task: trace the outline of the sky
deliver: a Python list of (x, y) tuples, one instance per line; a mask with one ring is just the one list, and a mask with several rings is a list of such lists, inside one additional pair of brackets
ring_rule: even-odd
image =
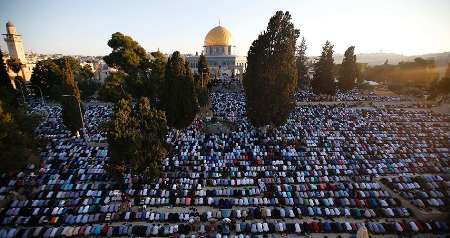
[[(450, 0), (224, 0), (130, 0), (126, 1), (110, 0), (0, 0), (0, 31), (3, 35), (6, 31), (5, 25), (7, 21), (11, 21), (16, 25), (18, 33), (23, 36), (25, 50), (40, 53), (56, 53), (76, 55), (106, 55), (112, 50), (106, 45), (113, 32), (121, 32), (131, 36), (148, 51), (160, 50), (168, 54), (176, 50), (182, 53), (201, 52), (204, 38), (209, 30), (220, 23), (231, 31), (236, 54), (245, 56), (250, 45), (265, 28), (271, 16), (278, 10), (290, 11), (294, 25), (301, 31), (301, 37), (305, 37), (308, 55), (319, 55), (326, 40), (331, 41), (335, 46), (335, 52), (341, 54), (350, 46), (354, 44), (356, 53), (375, 53), (380, 52), (412, 55), (450, 51)], [(5, 50), (5, 42), (1, 40), (0, 47)]]

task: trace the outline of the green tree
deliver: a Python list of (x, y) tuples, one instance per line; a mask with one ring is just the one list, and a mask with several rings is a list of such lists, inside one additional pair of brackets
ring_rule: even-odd
[(0, 95), (2, 98), (3, 102), (14, 107), (18, 106), (18, 102), (16, 96), (16, 92), (12, 85), (11, 80), (7, 72), (7, 68), (3, 60), (3, 53), (0, 48)]
[(199, 106), (204, 107), (208, 105), (209, 101), (208, 91), (208, 87), (203, 85), (202, 87), (202, 81), (200, 75), (196, 74), (194, 75), (195, 89), (197, 95), (197, 99), (199, 104)]
[(79, 136), (79, 131), (83, 126), (81, 104), (80, 93), (72, 72), (71, 67), (67, 60), (64, 70), (64, 80), (65, 80), (63, 89), (62, 94), (68, 96), (62, 96), (61, 100), (62, 110), (62, 117), (64, 125), (71, 131), (73, 135)]
[(284, 124), (295, 105), (294, 93), (297, 86), (297, 72), (295, 52), (296, 41), (299, 36), (299, 30), (294, 28), (289, 12), (277, 11), (275, 15), (270, 19), (267, 29), (262, 33), (258, 37), (252, 44), (248, 52), (248, 66), (243, 81), (247, 103), (246, 102), (247, 115), (251, 123), (256, 127), (267, 125), (278, 126)]
[(22, 68), (22, 64), (19, 59), (13, 59), (11, 58), (7, 60), (7, 63), (9, 67), (16, 75), (16, 77), (19, 77), (19, 72), (20, 72)]
[(101, 100), (105, 101), (116, 102), (120, 100), (121, 99), (127, 98), (129, 97), (128, 93), (124, 90), (123, 85), (126, 77), (123, 73), (119, 72), (109, 75), (105, 80), (105, 81), (99, 90), (99, 96)]
[(108, 55), (103, 58), (106, 63), (111, 67), (115, 68), (129, 75), (135, 76), (149, 68), (149, 58), (145, 49), (141, 46), (129, 36), (127, 36), (119, 32), (115, 32), (112, 36), (108, 42), (108, 46), (112, 48), (112, 52)]
[(84, 100), (91, 96), (95, 94), (95, 93), (101, 86), (101, 84), (95, 80), (91, 79), (85, 79), (87, 80), (82, 80), (78, 82), (78, 86), (80, 90), (80, 94), (82, 99)]
[(163, 106), (166, 113), (167, 121), (168, 125), (177, 129), (181, 129), (190, 125), (193, 121), (199, 109), (195, 88), (193, 76), (188, 66), (181, 57), (179, 52), (176, 50), (168, 60), (166, 71), (166, 75), (163, 100)]
[(199, 105), (203, 107), (207, 105), (209, 100), (208, 95), (208, 86), (210, 82), (210, 77), (208, 65), (206, 58), (202, 53), (199, 58), (197, 66), (197, 72), (199, 73), (194, 75), (194, 79), (196, 87), (197, 98), (199, 103)]
[(60, 98), (62, 87), (62, 70), (54, 61), (50, 59), (45, 59), (47, 60), (38, 61), (36, 65), (33, 70), (31, 78), (31, 83), (36, 86), (40, 87), (44, 95), (48, 95), (51, 99), (55, 100), (59, 100)]
[(8, 173), (17, 171), (24, 167), (28, 163), (38, 158), (37, 149), (37, 141), (34, 137), (33, 131), (39, 123), (40, 119), (37, 115), (26, 115), (24, 108), (11, 107), (10, 105), (6, 105), (3, 100), (3, 95), (0, 95), (0, 152), (0, 172), (6, 172)]
[(303, 37), (301, 42), (297, 49), (296, 61), (297, 67), (298, 83), (298, 87), (302, 89), (303, 89), (309, 88), (308, 81), (309, 83), (308, 76), (308, 72), (307, 63), (308, 57), (307, 59), (306, 52), (307, 48), (306, 43), (304, 37)]
[(164, 141), (167, 131), (167, 127), (164, 112), (153, 109), (150, 105), (150, 101), (146, 98), (141, 98), (138, 104), (133, 108), (129, 100), (122, 99), (114, 106), (113, 113), (111, 120), (108, 124), (108, 138), (110, 158), (110, 170), (116, 174), (121, 175), (129, 171), (134, 175), (138, 175), (146, 179), (153, 179), (158, 178), (162, 159), (166, 156), (167, 152), (164, 146)]
[(380, 83), (387, 84), (390, 80), (392, 73), (395, 67), (394, 65), (390, 65), (387, 59), (384, 64), (371, 67), (368, 67), (364, 74), (364, 76), (365, 80), (370, 81), (378, 82)]
[(19, 106), (16, 98), (15, 91), (12, 85), (3, 60), (3, 54), (0, 49), (0, 152), (0, 172), (16, 172), (32, 160), (32, 159), (37, 158), (37, 141), (33, 135), (34, 130), (39, 123), (39, 117), (35, 115), (30, 115), (26, 114), (25, 109)]
[(346, 91), (353, 89), (355, 85), (355, 81), (357, 76), (357, 69), (356, 56), (354, 53), (355, 46), (350, 46), (345, 52), (341, 67), (340, 68), (338, 79), (338, 83), (339, 89)]
[(335, 95), (335, 86), (333, 68), (334, 68), (333, 49), (334, 46), (327, 40), (324, 46), (323, 45), (323, 50), (319, 60), (315, 63), (314, 68), (314, 77), (312, 83), (312, 87), (314, 92), (318, 94), (322, 94)]
[(62, 79), (64, 77), (63, 72), (66, 65), (69, 65), (76, 81), (84, 79), (88, 79), (83, 77), (83, 70), (79, 60), (71, 56), (65, 56), (58, 58), (52, 60), (58, 65), (58, 66), (61, 70), (61, 75)]
[(160, 93), (162, 86), (162, 82), (164, 78), (166, 60), (164, 55), (160, 51), (153, 52), (149, 55), (139, 44), (130, 37), (118, 32), (113, 34), (111, 38), (108, 42), (108, 46), (112, 48), (112, 52), (103, 58), (109, 66), (117, 69), (125, 75), (123, 88), (132, 96), (136, 98), (142, 97), (144, 96), (150, 98), (151, 101), (157, 101), (156, 98), (161, 96)]
[(432, 87), (432, 90), (434, 95), (441, 94), (449, 94), (450, 92), (450, 64), (449, 64), (444, 75), (440, 80), (436, 80), (435, 83), (434, 87)]
[(38, 61), (36, 65), (33, 70), (31, 78), (31, 83), (35, 86), (41, 88), (43, 94), (48, 96), (52, 99), (58, 101), (60, 100), (61, 92), (65, 87), (64, 76), (64, 69), (66, 64), (70, 66), (73, 76), (74, 80), (80, 82), (80, 81), (90, 79), (93, 74), (91, 70), (90, 73), (87, 67), (81, 67), (79, 60), (69, 56), (65, 56), (60, 58), (54, 59), (49, 59)]
[(165, 76), (165, 72), (167, 63), (167, 59), (164, 54), (163, 55), (160, 51), (156, 51), (151, 53), (152, 58), (150, 62), (150, 67), (151, 71), (149, 76), (150, 80), (147, 81), (146, 89), (147, 95), (152, 101), (157, 101), (154, 99), (162, 97), (163, 88)]
[(81, 80), (79, 81), (84, 80), (88, 80), (93, 78), (94, 77), (94, 73), (92, 67), (89, 65), (87, 64), (83, 66), (80, 69), (80, 78)]

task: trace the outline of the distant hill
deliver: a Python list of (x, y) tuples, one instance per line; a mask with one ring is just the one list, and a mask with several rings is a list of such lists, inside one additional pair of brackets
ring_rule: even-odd
[[(447, 65), (450, 61), (450, 52), (443, 52), (441, 53), (434, 53), (419, 55), (407, 56), (399, 54), (391, 53), (365, 53), (357, 54), (357, 61), (363, 63), (368, 63), (370, 66), (383, 64), (387, 59), (390, 64), (397, 64), (402, 61), (413, 61), (415, 58), (420, 57), (425, 59), (429, 59), (434, 58), (437, 64), (443, 64)], [(339, 63), (342, 62), (343, 56), (342, 54), (336, 54), (334, 57), (335, 63)]]
[[(387, 59), (389, 64), (397, 64), (402, 61), (413, 61), (415, 58), (420, 57), (425, 59), (429, 59), (433, 58), (435, 60), (438, 71), (442, 76), (444, 74), (447, 67), (450, 62), (450, 52), (443, 52), (441, 53), (432, 53), (420, 55), (407, 56), (399, 54), (391, 53), (365, 53), (357, 54), (357, 62), (362, 63), (367, 63), (369, 66), (380, 65), (384, 63)], [(343, 54), (335, 54), (334, 59), (335, 63), (341, 63), (343, 58)], [(310, 58), (315, 58), (314, 56)]]

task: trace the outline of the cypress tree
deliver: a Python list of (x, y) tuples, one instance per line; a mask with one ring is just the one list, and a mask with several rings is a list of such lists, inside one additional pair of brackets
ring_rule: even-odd
[(312, 84), (313, 91), (318, 94), (322, 94), (335, 95), (335, 86), (333, 70), (334, 66), (333, 51), (333, 45), (327, 40), (324, 46), (323, 45), (323, 50), (319, 60), (315, 63), (314, 68), (314, 76)]
[(62, 117), (64, 125), (70, 130), (73, 134), (78, 135), (78, 131), (82, 128), (82, 119), (80, 114), (81, 106), (80, 97), (80, 93), (78, 88), (75, 82), (71, 67), (66, 60), (66, 63), (64, 69), (64, 86), (62, 91), (63, 95), (72, 95), (70, 96), (61, 96), (62, 112)]
[[(163, 86), (165, 77), (165, 73), (167, 61), (167, 59), (164, 54), (162, 54), (159, 50), (150, 54), (154, 57), (153, 58), (150, 62), (150, 70), (151, 68), (150, 79), (147, 83), (146, 89), (148, 97), (152, 102), (154, 102), (158, 101), (157, 99), (161, 98), (163, 90)], [(152, 105), (155, 106), (159, 106), (157, 105)]]
[(185, 63), (179, 52), (176, 50), (168, 60), (166, 71), (165, 90), (163, 100), (163, 104), (166, 114), (168, 125), (177, 129), (181, 129), (190, 125), (195, 118), (199, 108), (194, 82), (193, 76), (187, 63)]
[(338, 83), (339, 89), (346, 91), (353, 89), (355, 85), (355, 80), (357, 76), (357, 71), (356, 56), (354, 53), (355, 46), (350, 46), (345, 52), (341, 67), (340, 66)]
[(297, 62), (298, 85), (299, 89), (304, 89), (309, 88), (308, 81), (308, 76), (307, 71), (308, 69), (306, 65), (307, 63), (306, 49), (307, 49), (306, 43), (304, 37), (303, 37), (301, 42), (298, 48), (297, 49), (296, 64)]
[(289, 12), (277, 11), (275, 15), (271, 18), (265, 31), (259, 35), (257, 39), (253, 42), (248, 52), (248, 66), (243, 81), (247, 103), (246, 104), (247, 115), (250, 121), (255, 127), (259, 127), (267, 125), (278, 126), (284, 124), (295, 105), (294, 93), (297, 85), (297, 71), (295, 53), (296, 41), (299, 35), (299, 30), (294, 28)]

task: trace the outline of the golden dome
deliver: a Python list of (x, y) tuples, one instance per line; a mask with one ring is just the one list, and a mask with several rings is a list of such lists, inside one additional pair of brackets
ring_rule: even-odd
[(231, 45), (231, 41), (232, 39), (231, 34), (226, 28), (221, 26), (217, 26), (210, 30), (206, 36), (204, 42), (204, 46), (226, 46)]

